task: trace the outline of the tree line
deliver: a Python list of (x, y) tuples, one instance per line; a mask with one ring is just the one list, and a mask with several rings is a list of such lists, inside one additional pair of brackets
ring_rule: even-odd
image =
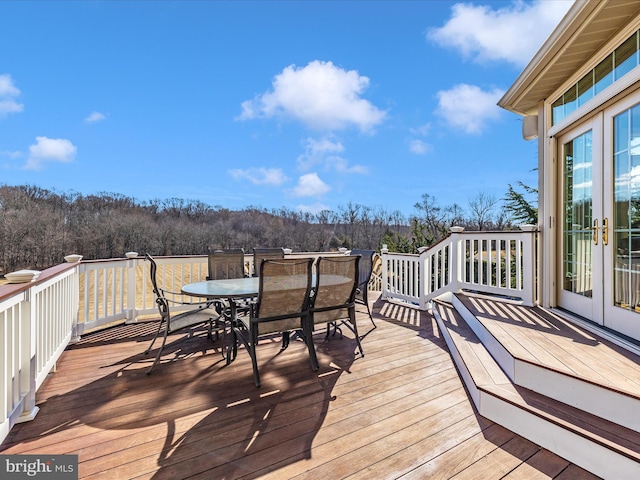
[(141, 202), (118, 193), (102, 193), (95, 195), (83, 195), (75, 192), (61, 193), (30, 185), (16, 186), (0, 185), (0, 274), (24, 268), (41, 270), (63, 262), (64, 256), (73, 253), (81, 254), (86, 259), (121, 258), (128, 251), (158, 255), (182, 255), (205, 254), (212, 248), (243, 248), (249, 253), (253, 247), (285, 247), (297, 251), (329, 251), (344, 248), (378, 249), (386, 243), (391, 251), (415, 253), (418, 247), (431, 245), (445, 236), (452, 225), (464, 226), (468, 230), (498, 230), (512, 228), (515, 221), (530, 223), (536, 220), (519, 218), (514, 212), (522, 214), (536, 209), (523, 197), (516, 201), (505, 198), (502, 204), (495, 197), (480, 193), (469, 201), (469, 214), (460, 205), (440, 206), (434, 196), (425, 193), (415, 206), (417, 213), (408, 217), (397, 211), (390, 211), (350, 202), (334, 211), (326, 210), (316, 214), (283, 208), (270, 210), (253, 206), (234, 211), (220, 206), (213, 206), (197, 201), (174, 198)]

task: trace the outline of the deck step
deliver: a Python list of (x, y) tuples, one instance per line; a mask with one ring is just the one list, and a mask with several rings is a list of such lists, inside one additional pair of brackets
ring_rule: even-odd
[(489, 419), (519, 434), (595, 474), (605, 478), (640, 478), (640, 433), (529, 388), (517, 385), (485, 346), (485, 342), (492, 343), (487, 332), (482, 339), (453, 304), (434, 300), (434, 314), (462, 378), (479, 413)]
[(452, 304), (463, 317), (513, 383), (606, 419), (640, 433), (640, 357), (541, 308), (510, 304), (456, 293), (452, 298)]

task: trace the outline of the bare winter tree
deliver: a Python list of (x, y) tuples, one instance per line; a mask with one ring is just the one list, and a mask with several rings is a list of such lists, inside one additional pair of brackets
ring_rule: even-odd
[(495, 196), (482, 192), (480, 192), (469, 200), (469, 207), (472, 215), (471, 222), (476, 226), (478, 230), (483, 230), (492, 224), (495, 208), (498, 202)]

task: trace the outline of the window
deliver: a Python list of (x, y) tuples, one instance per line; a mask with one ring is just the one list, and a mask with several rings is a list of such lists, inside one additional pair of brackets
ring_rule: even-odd
[(591, 99), (600, 93), (606, 88), (639, 65), (639, 43), (640, 31), (637, 31), (595, 67), (559, 97), (552, 105), (552, 125), (556, 124)]

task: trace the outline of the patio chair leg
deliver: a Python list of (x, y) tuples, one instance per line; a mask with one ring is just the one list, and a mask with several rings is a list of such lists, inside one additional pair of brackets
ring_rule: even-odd
[(376, 327), (377, 329), (377, 326), (374, 321), (372, 315), (371, 310), (369, 305), (368, 296), (368, 290), (365, 290), (363, 293), (363, 298), (365, 305), (366, 305), (369, 316), (375, 330)]
[(227, 354), (226, 361), (227, 365), (234, 361), (237, 355), (237, 349), (238, 335), (234, 327), (231, 328), (229, 344), (227, 348)]
[[(169, 329), (165, 328), (165, 332), (163, 338), (162, 343), (155, 358), (153, 363), (149, 368), (146, 373), (147, 375), (151, 374), (152, 371), (156, 364), (158, 363), (162, 353), (164, 346), (165, 346), (168, 334), (168, 330)], [(148, 349), (145, 353), (149, 353)]]
[(359, 334), (358, 334), (356, 321), (355, 316), (355, 308), (349, 312), (350, 320), (350, 321), (352, 325), (351, 327), (354, 333), (354, 334), (358, 348), (362, 357), (364, 354), (361, 343)]
[[(310, 358), (313, 371), (317, 371), (319, 369), (319, 365), (316, 354), (313, 339), (313, 326), (310, 322), (306, 322), (303, 326), (303, 333), (304, 339), (309, 351)], [(327, 329), (329, 326), (327, 324)]]
[(163, 324), (166, 322), (163, 318), (159, 323), (158, 328), (150, 344), (146, 350), (145, 350), (144, 354), (148, 354), (155, 342), (158, 337)]
[(282, 344), (281, 351), (283, 351), (288, 348), (288, 347), (290, 343), (290, 332), (288, 331), (284, 332), (283, 331)]
[(254, 380), (255, 385), (259, 388), (261, 385), (260, 377), (259, 375), (257, 361), (256, 350), (254, 341), (252, 339), (249, 351), (252, 361)]

